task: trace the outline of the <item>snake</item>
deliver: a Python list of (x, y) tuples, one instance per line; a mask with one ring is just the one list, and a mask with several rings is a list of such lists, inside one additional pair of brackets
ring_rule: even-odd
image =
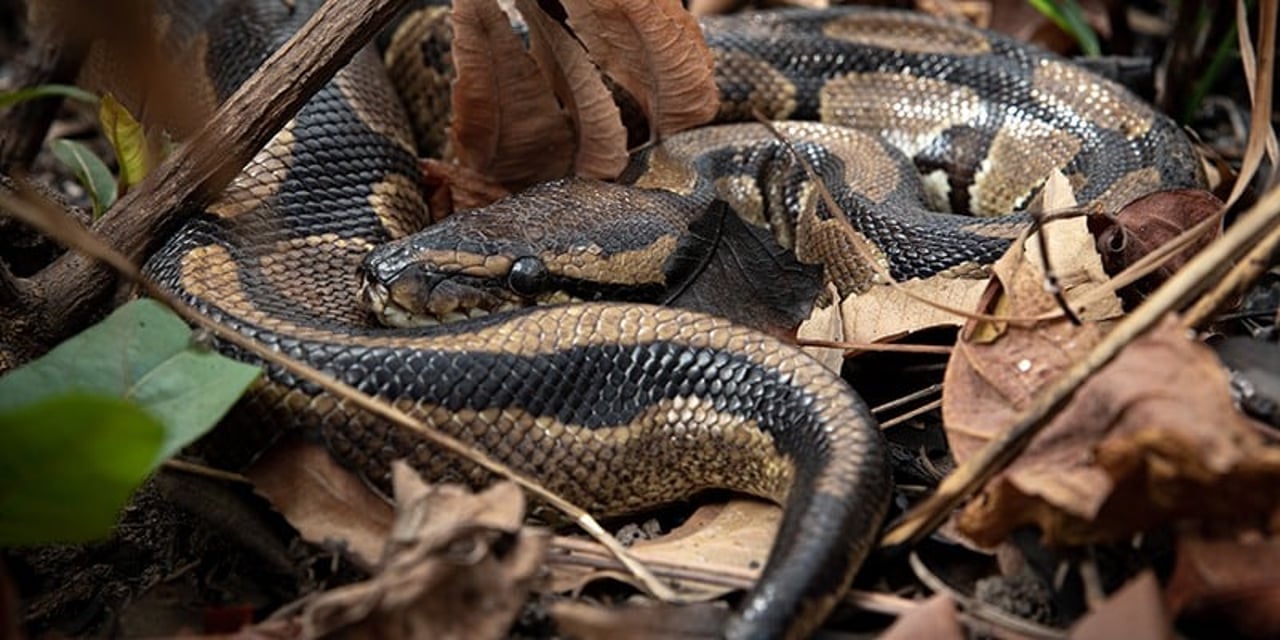
[[(709, 220), (730, 217), (765, 233), (846, 296), (863, 292), (886, 273), (901, 280), (970, 276), (999, 257), (1025, 222), (1027, 208), (1050, 173), (1062, 172), (1080, 201), (1114, 209), (1148, 191), (1203, 183), (1192, 145), (1176, 125), (1124, 89), (1052, 54), (957, 22), (891, 10), (841, 8), (761, 12), (703, 20), (722, 100), (720, 123), (676, 134), (634, 154), (625, 173), (615, 182), (568, 177), (539, 185), (431, 226), (419, 183), (415, 133), (377, 52), (364, 50), (316, 94), (235, 179), (217, 203), (186, 221), (156, 249), (144, 267), (150, 279), (217, 321), (368, 393), (473, 446), (600, 516), (626, 514), (681, 500), (713, 487), (760, 496), (783, 505), (784, 516), (760, 578), (729, 617), (721, 633), (732, 638), (803, 637), (816, 630), (836, 604), (872, 548), (893, 496), (885, 443), (866, 405), (846, 382), (788, 341), (711, 314), (662, 304), (673, 283), (687, 276)], [(428, 477), (484, 484), (488, 473), (434, 449), (421, 434), (368, 415), (281, 368), (265, 365), (266, 372), (228, 418), (268, 435), (299, 430), (320, 440), (336, 459), (384, 487), (392, 460), (405, 459)], [(318, 1), (234, 0), (167, 25), (194, 44), (193, 95), (223, 100), (313, 11)], [(230, 357), (261, 363), (232, 344), (216, 345)], [(443, 45), (413, 45), (413, 55), (447, 52)], [(852, 259), (860, 242), (880, 268)], [(746, 122), (760, 114), (775, 123)]]

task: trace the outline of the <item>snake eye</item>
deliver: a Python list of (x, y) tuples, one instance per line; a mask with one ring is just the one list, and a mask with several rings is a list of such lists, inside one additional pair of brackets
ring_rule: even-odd
[(523, 296), (531, 297), (543, 292), (547, 285), (549, 278), (549, 274), (543, 262), (539, 258), (531, 256), (525, 256), (516, 260), (511, 266), (508, 276), (508, 286), (516, 293)]

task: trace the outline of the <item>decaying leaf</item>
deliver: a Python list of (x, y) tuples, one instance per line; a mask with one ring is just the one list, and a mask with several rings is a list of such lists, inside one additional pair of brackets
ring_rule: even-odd
[(1072, 627), (1069, 637), (1075, 640), (1085, 640), (1123, 637), (1129, 640), (1166, 640), (1174, 638), (1172, 622), (1166, 610), (1158, 581), (1150, 571), (1145, 571), (1126, 584), (1099, 606), (1093, 609)]
[(964, 639), (966, 636), (956, 616), (956, 605), (950, 597), (944, 594), (937, 594), (909, 612), (901, 616), (879, 636), (881, 640), (908, 640), (918, 638), (929, 638), (939, 640)]
[[(1115, 275), (1207, 218), (1218, 215), (1224, 204), (1208, 191), (1187, 189), (1179, 189), (1153, 193), (1132, 202), (1119, 211), (1114, 218), (1092, 217), (1089, 221), (1089, 229), (1097, 239), (1097, 245), (1107, 272)], [(1159, 269), (1134, 284), (1130, 302), (1136, 302), (1138, 297), (1151, 292), (1189, 260), (1201, 249), (1221, 234), (1221, 226), (1216, 226), (1211, 233), (1206, 233), (1163, 263)]]
[(537, 64), (510, 27), (509, 20), (495, 0), (462, 0), (454, 3), (452, 16), (453, 24), (452, 56), (457, 75), (452, 94), (452, 111), (455, 115), (451, 129), (453, 147), (463, 165), (514, 189), (569, 174), (572, 163), (572, 130), (568, 119), (547, 86)]
[(455, 211), (486, 206), (510, 194), (509, 190), (487, 176), (463, 166), (440, 160), (425, 157), (420, 162), (422, 182), (431, 192), (429, 207), (434, 222), (449, 216)]
[[(770, 503), (744, 498), (718, 504), (709, 504), (700, 508), (683, 524), (667, 534), (650, 540), (637, 541), (629, 550), (640, 561), (668, 566), (717, 572), (725, 571), (737, 574), (745, 571), (758, 572), (766, 562), (781, 516), (781, 508)], [(586, 568), (568, 564), (555, 564), (550, 588), (557, 592), (577, 591), (596, 579), (605, 578), (633, 583), (630, 576), (621, 572)], [(730, 587), (687, 583), (682, 584), (682, 595), (689, 600), (712, 600), (734, 590)]]
[(679, 0), (563, 0), (563, 4), (574, 32), (585, 45), (592, 60), (637, 101), (649, 123), (651, 134), (659, 138), (710, 121), (719, 108), (719, 93), (714, 82), (712, 54), (703, 39), (697, 22), (682, 6)]
[(525, 508), (523, 494), (513, 482), (498, 483), (478, 495), (454, 485), (426, 486), (409, 466), (398, 462), (392, 470), (397, 512), (378, 573), (370, 580), (325, 592), (310, 601), (301, 615), (304, 638), (336, 634), (386, 638), (500, 638), (505, 636), (535, 580), (549, 541), (547, 532), (522, 526)]
[[(1174, 517), (1267, 513), (1273, 503), (1269, 492), (1251, 496), (1248, 488), (1276, 471), (1280, 452), (1270, 450), (1231, 404), (1224, 373), (1206, 348), (1188, 339), (1174, 326), (1168, 325), (1131, 345), (1117, 360), (1089, 381), (1009, 469), (989, 483), (983, 495), (968, 505), (959, 517), (960, 530), (980, 544), (994, 544), (1019, 525), (1037, 524), (1051, 542), (1068, 543), (1114, 540)], [(1031, 323), (974, 322), (965, 328), (953, 352), (944, 381), (943, 412), (949, 442), (958, 461), (962, 461), (1009, 425), (1041, 389), (1090, 349), (1102, 334), (1097, 321), (1120, 313), (1114, 298), (1086, 307), (1083, 327), (1061, 319)], [(1031, 317), (1056, 310), (1057, 304), (1044, 290), (1039, 258), (1031, 257), (1037, 244), (1029, 241), (997, 262), (996, 277), (985, 311), (1015, 317)], [(1095, 253), (1078, 249), (1091, 243), (1077, 218), (1078, 231), (1063, 233), (1054, 222), (1048, 228), (1049, 256), (1068, 300), (1079, 299), (1085, 290), (1105, 280)], [(1073, 238), (1070, 246), (1058, 246), (1067, 237)], [(1078, 261), (1081, 254), (1093, 254), (1088, 261)], [(1241, 495), (1237, 502), (1221, 499)]]
[(1280, 576), (1275, 569), (1280, 563), (1280, 542), (1255, 538), (1250, 540), (1206, 540), (1184, 535), (1179, 541), (1175, 568), (1166, 591), (1166, 599), (1171, 610), (1182, 623), (1199, 628), (1251, 638), (1272, 638), (1280, 636)]
[[(1120, 539), (1176, 517), (1211, 518), (1223, 521), (1256, 518), (1272, 512), (1280, 498), (1269, 489), (1280, 477), (1280, 447), (1268, 446), (1254, 426), (1235, 409), (1228, 394), (1227, 377), (1208, 348), (1190, 340), (1172, 319), (1128, 346), (1115, 360), (1083, 385), (1071, 403), (1052, 420), (1015, 463), (989, 483), (983, 494), (964, 509), (958, 520), (961, 530), (982, 545), (996, 543), (1016, 527), (1037, 524), (1050, 542), (1070, 544)], [(1007, 379), (1006, 364), (976, 361), (963, 375), (948, 369), (947, 391), (970, 396), (952, 396), (948, 435), (958, 452), (969, 452), (1007, 422), (1011, 403), (1018, 404), (1021, 390), (1008, 384), (1001, 388), (975, 379), (997, 370)], [(1048, 351), (1026, 354), (1027, 369), (1050, 356)]]
[(626, 146), (627, 136), (618, 107), (595, 66), (590, 61), (584, 48), (557, 23), (539, 9), (535, 0), (516, 0), (516, 6), (529, 26), (530, 51), (571, 120), (575, 139), (573, 163), (573, 173), (578, 176), (605, 179), (615, 179), (626, 166), (628, 159)]
[(654, 640), (670, 638), (712, 638), (719, 637), (723, 621), (729, 612), (726, 608), (709, 604), (675, 605), (628, 605), (608, 608), (573, 602), (556, 602), (549, 607), (558, 630), (570, 637), (582, 640)]
[[(845, 298), (840, 307), (844, 339), (856, 343), (869, 343), (891, 341), (925, 329), (940, 327), (954, 327), (963, 323), (964, 318), (946, 309), (973, 309), (978, 302), (987, 286), (986, 278), (937, 278), (901, 282), (896, 286), (875, 286), (862, 293)], [(937, 306), (924, 303), (921, 299), (933, 301)]]
[(263, 495), (306, 540), (314, 544), (343, 549), (360, 567), (372, 569), (382, 556), (384, 544), (394, 516), (392, 507), (367, 487), (358, 477), (336, 463), (323, 446), (298, 439), (288, 439), (273, 446), (245, 472), (259, 494)]

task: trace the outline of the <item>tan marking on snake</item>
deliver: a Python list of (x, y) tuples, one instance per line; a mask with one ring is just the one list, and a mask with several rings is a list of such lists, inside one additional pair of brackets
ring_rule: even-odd
[[(987, 155), (975, 173), (973, 184), (969, 188), (971, 210), (977, 215), (1000, 215), (1007, 214), (1020, 208), (1053, 171), (1063, 169), (1079, 152), (1082, 142), (1077, 136), (1037, 121), (1028, 120), (1016, 126), (1004, 126), (997, 131)], [(1008, 167), (1018, 167), (1019, 171), (1009, 171)]]
[(444, 271), (482, 278), (502, 278), (507, 276), (514, 261), (511, 257), (497, 254), (491, 255), (452, 250), (433, 250), (419, 251), (417, 261), (433, 265)]
[[(557, 420), (554, 416), (532, 414), (516, 407), (454, 410), (428, 403), (407, 403), (403, 408), (429, 425), (508, 462), (513, 468), (537, 476), (544, 485), (558, 487), (561, 495), (600, 516), (615, 515), (676, 500), (709, 487), (726, 487), (779, 501), (784, 500), (795, 471), (792, 461), (777, 454), (773, 438), (752, 419), (715, 410), (710, 402), (696, 396), (658, 400), (626, 424), (590, 428)], [(480, 484), (489, 480), (491, 475), (419, 442), (395, 448), (397, 458), (410, 453), (410, 462), (432, 478), (448, 478)], [(672, 442), (694, 442), (706, 442), (706, 446), (672, 446)], [(378, 430), (390, 428), (371, 422), (365, 429)], [(390, 458), (378, 460), (380, 468), (389, 469)], [(396, 437), (388, 431), (375, 440)], [(347, 434), (330, 432), (330, 437), (344, 438)], [(560, 444), (554, 447), (541, 444), (549, 441)]]
[(293, 148), (296, 142), (294, 131), (296, 120), (290, 120), (233, 180), (217, 203), (207, 208), (211, 213), (224, 218), (232, 218), (260, 208), (265, 203), (275, 198), (293, 164)]
[(1108, 213), (1115, 213), (1134, 199), (1134, 194), (1145, 194), (1154, 191), (1161, 185), (1162, 181), (1159, 171), (1151, 167), (1146, 167), (1128, 173), (1118, 179), (1103, 193), (1096, 198), (1094, 202), (1101, 207), (1102, 211)]
[(676, 235), (663, 235), (643, 248), (627, 251), (622, 251), (606, 255), (601, 247), (593, 243), (580, 246), (567, 251), (542, 253), (540, 257), (550, 272), (564, 277), (610, 284), (665, 284), (664, 264), (679, 243)]
[(382, 96), (395, 95), (394, 90), (385, 79), (386, 73), (369, 73), (366, 67), (382, 63), (371, 50), (363, 50), (335, 76), (334, 82), (350, 107), (354, 110), (361, 121), (372, 130), (415, 157), (417, 152), (411, 133), (405, 123), (408, 119), (398, 101), (387, 102)]
[(931, 21), (924, 25), (911, 18), (905, 18), (901, 15), (888, 13), (869, 12), (846, 15), (832, 20), (823, 27), (823, 34), (831, 38), (896, 51), (957, 56), (989, 53), (991, 49), (988, 39), (980, 32), (958, 25), (949, 29), (943, 29), (935, 22)]
[(715, 180), (717, 196), (728, 204), (742, 220), (756, 227), (767, 228), (769, 223), (765, 216), (765, 207), (764, 198), (755, 179), (749, 176), (735, 174), (720, 177)]
[(878, 133), (909, 156), (917, 153), (944, 131), (952, 127), (972, 124), (982, 116), (984, 109), (977, 93), (971, 88), (940, 80), (899, 73), (878, 73), (851, 73), (831, 79), (820, 91), (820, 114), (823, 121)]
[(1131, 140), (1146, 135), (1154, 124), (1154, 116), (1152, 108), (1113, 84), (1069, 63), (1053, 60), (1041, 60), (1033, 72), (1032, 78), (1033, 96), (1038, 100), (1061, 107), (1076, 113), (1098, 127), (1118, 131)]
[(717, 119), (724, 122), (753, 120), (757, 111), (767, 119), (785, 120), (790, 118), (797, 106), (797, 89), (794, 83), (772, 65), (756, 56), (737, 51), (714, 51), (715, 64), (714, 71), (719, 86), (752, 86), (745, 103), (722, 102)]
[(369, 204), (383, 225), (393, 238), (400, 238), (420, 230), (430, 222), (426, 206), (417, 183), (410, 177), (398, 174), (391, 174), (372, 186), (372, 191), (368, 199)]
[(796, 226), (796, 258), (808, 264), (823, 264), (826, 280), (835, 284), (842, 298), (862, 292), (882, 281), (873, 267), (863, 256), (868, 256), (884, 269), (888, 270), (888, 261), (883, 251), (852, 226), (847, 220), (839, 218), (821, 219), (817, 212), (818, 194), (816, 185), (805, 184), (801, 193), (801, 207)]

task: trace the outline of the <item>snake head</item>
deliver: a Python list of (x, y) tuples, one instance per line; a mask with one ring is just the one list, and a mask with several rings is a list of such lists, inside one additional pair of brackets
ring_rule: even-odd
[(363, 268), (365, 302), (382, 323), (391, 326), (426, 326), (463, 320), (534, 305), (568, 301), (570, 297), (553, 290), (553, 279), (542, 259), (506, 242), (487, 243), (455, 240), (448, 233), (437, 232), (407, 238), (378, 247), (366, 257)]
[(382, 322), (395, 327), (428, 325), (532, 306), (601, 299), (657, 302), (666, 289), (666, 268), (683, 227), (672, 221), (678, 216), (661, 214), (662, 196), (649, 196), (597, 181), (567, 180), (539, 185), (483, 208), (458, 213), (421, 232), (374, 248), (363, 263), (365, 301)]

